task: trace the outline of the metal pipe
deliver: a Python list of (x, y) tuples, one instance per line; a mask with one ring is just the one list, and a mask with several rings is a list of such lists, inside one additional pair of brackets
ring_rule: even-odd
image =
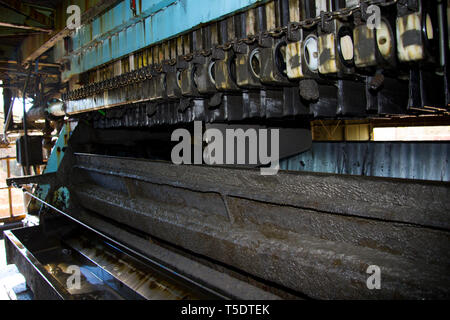
[(43, 106), (31, 108), (27, 113), (27, 120), (30, 123), (35, 121), (47, 119), (46, 118), (47, 115), (50, 115), (54, 117), (64, 117), (66, 114), (66, 107), (65, 103), (61, 101), (57, 101), (57, 102), (50, 103), (47, 108), (43, 107)]
[[(9, 206), (9, 210), (10, 216), (12, 219), (13, 215), (12, 196), (11, 188), (12, 187), (8, 186), (8, 192)], [(6, 159), (7, 173), (7, 178), (10, 178), (11, 174), (10, 165), (10, 158), (8, 158)]]
[(27, 121), (30, 123), (36, 121), (45, 119), (45, 108), (43, 107), (34, 107), (27, 111)]

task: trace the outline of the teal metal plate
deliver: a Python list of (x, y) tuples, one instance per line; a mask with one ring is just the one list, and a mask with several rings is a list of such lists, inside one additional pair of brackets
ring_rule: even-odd
[[(110, 10), (95, 19), (90, 23), (83, 26), (72, 35), (73, 43), (73, 52), (68, 58), (71, 63), (71, 70), (63, 72), (62, 79), (68, 79), (73, 75), (81, 73), (166, 39), (173, 37), (189, 30), (203, 23), (210, 22), (259, 2), (264, 2), (260, 0), (165, 0), (137, 1), (138, 5), (136, 17), (132, 13), (128, 0), (121, 2)], [(57, 60), (64, 57), (58, 56)]]

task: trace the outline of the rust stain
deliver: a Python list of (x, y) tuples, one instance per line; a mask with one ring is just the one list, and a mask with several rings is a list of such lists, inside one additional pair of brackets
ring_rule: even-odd
[(342, 260), (338, 259), (336, 259), (333, 261), (333, 265), (336, 266), (341, 266), (342, 264)]
[(60, 163), (61, 157), (61, 148), (59, 147), (57, 147), (56, 151), (57, 159), (57, 163)]

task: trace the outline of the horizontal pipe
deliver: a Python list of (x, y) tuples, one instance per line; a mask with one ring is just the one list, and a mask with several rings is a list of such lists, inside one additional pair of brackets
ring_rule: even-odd
[(53, 116), (57, 117), (61, 117), (65, 116), (66, 112), (66, 107), (65, 103), (61, 101), (57, 101), (50, 104), (46, 110), (47, 113)]

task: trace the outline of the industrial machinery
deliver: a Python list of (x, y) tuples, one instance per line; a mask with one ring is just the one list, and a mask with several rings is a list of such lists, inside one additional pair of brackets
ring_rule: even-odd
[[(6, 115), (12, 111), (14, 96), (32, 98), (33, 107), (24, 113), (22, 124), (11, 124), (6, 116), (5, 133), (20, 130), (23, 134), (18, 151), (26, 176), (8, 179), (8, 184), (22, 189), (31, 198), (27, 213), (39, 216), (40, 226), (5, 232), (8, 261), (17, 265), (37, 298), (90, 299), (450, 299), (450, 175), (448, 142), (421, 143), (313, 142), (312, 121), (432, 122), (450, 126), (448, 78), (450, 1), (442, 0), (130, 0), (46, 1), (53, 10), (53, 29), (41, 32), (47, 16), (34, 9), (41, 19), (39, 34), (25, 39), (9, 60), (16, 59), (19, 70), (2, 72)], [(203, 149), (212, 141), (203, 135), (210, 129), (226, 133), (235, 128), (247, 134), (235, 150), (226, 149), (222, 157), (231, 160), (210, 165), (203, 161)], [(261, 132), (279, 132), (279, 154), (275, 174), (262, 174), (266, 161), (251, 162), (252, 142), (250, 130), (256, 130), (261, 148)], [(193, 136), (183, 154), (184, 164), (173, 163), (174, 131), (182, 129)], [(76, 288), (66, 286), (75, 266), (81, 268), (81, 285)], [(0, 1), (11, 10), (33, 9), (33, 0), (19, 6), (18, 1)], [(47, 151), (45, 172), (32, 175), (31, 167), (42, 164), (40, 144)], [(374, 271), (382, 276), (372, 283)], [(272, 139), (269, 149), (273, 153), (276, 146)], [(40, 132), (40, 138), (30, 136), (30, 132)]]

